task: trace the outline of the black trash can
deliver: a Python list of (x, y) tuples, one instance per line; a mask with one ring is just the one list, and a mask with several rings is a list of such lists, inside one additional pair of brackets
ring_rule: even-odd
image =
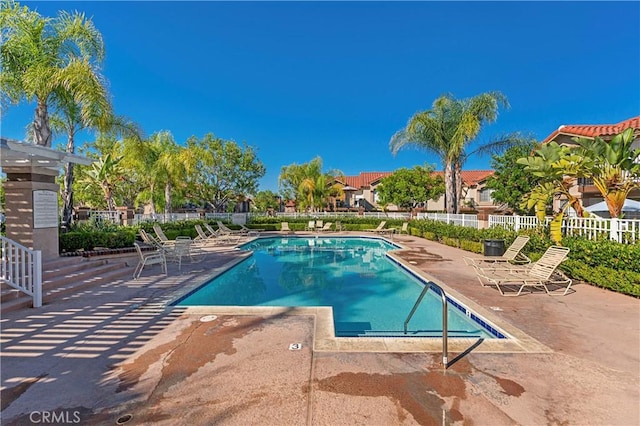
[(505, 241), (501, 239), (485, 239), (484, 242), (484, 256), (502, 256), (505, 251)]

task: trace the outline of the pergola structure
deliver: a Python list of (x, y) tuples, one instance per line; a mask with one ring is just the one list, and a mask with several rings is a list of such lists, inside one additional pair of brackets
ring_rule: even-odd
[(58, 239), (59, 216), (58, 199), (59, 185), (54, 181), (64, 163), (73, 163), (88, 165), (94, 161), (85, 157), (11, 139), (0, 138), (0, 166), (7, 177), (5, 185), (5, 203), (6, 237), (28, 248), (41, 251), (43, 259), (57, 258), (59, 254)]

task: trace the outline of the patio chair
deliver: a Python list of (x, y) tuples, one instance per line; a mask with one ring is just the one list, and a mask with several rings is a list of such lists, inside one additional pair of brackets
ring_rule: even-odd
[(409, 234), (408, 227), (409, 223), (404, 221), (401, 228), (393, 228), (394, 230), (400, 234), (407, 233), (405, 234)]
[(305, 231), (314, 231), (315, 229), (315, 221), (313, 220), (310, 221), (309, 220), (305, 228)]
[(263, 229), (249, 228), (242, 224), (240, 224), (241, 229), (246, 232), (247, 235), (253, 235), (258, 234), (265, 231), (265, 229)]
[(174, 244), (174, 240), (169, 240), (166, 235), (163, 231), (161, 227), (158, 225), (153, 225), (153, 229), (158, 238), (163, 245), (170, 245)]
[(137, 242), (134, 242), (134, 245), (139, 256), (139, 261), (134, 270), (133, 278), (137, 280), (145, 266), (157, 264), (160, 264), (162, 268), (162, 272), (167, 275), (166, 259), (163, 251), (159, 250), (156, 250), (152, 252), (143, 253), (143, 252), (140, 246)]
[(215, 222), (217, 223), (219, 231), (223, 233), (224, 234), (233, 235), (244, 234), (245, 232), (241, 230), (233, 230), (229, 228), (220, 221)]
[(322, 232), (327, 232), (331, 231), (332, 222), (327, 222), (318, 230)]
[(379, 232), (384, 230), (386, 225), (386, 221), (381, 221), (377, 228), (373, 229), (365, 229), (364, 231), (370, 232), (374, 232), (379, 233)]
[[(567, 256), (570, 250), (568, 247), (551, 246), (538, 261), (530, 265), (514, 265), (510, 267), (500, 266), (482, 268), (476, 265), (474, 266), (478, 279), (482, 285), (495, 285), (503, 296), (519, 296), (525, 288), (543, 288), (548, 295), (567, 295), (573, 281), (563, 273), (556, 269)], [(518, 287), (517, 292), (505, 292), (504, 289)]]
[(282, 222), (280, 231), (283, 232), (287, 232), (285, 233), (291, 234), (295, 233), (291, 228), (290, 230), (289, 226), (288, 222)]
[(323, 220), (316, 220), (315, 223), (315, 230), (321, 231), (324, 225)]
[(228, 233), (224, 232), (220, 227), (218, 230), (213, 229), (209, 224), (205, 223), (204, 226), (209, 231), (211, 235), (220, 238), (220, 241), (229, 243), (234, 244), (238, 243), (240, 239), (240, 234)]
[(521, 251), (530, 239), (530, 237), (519, 235), (514, 241), (506, 250), (502, 256), (485, 256), (481, 258), (477, 258), (463, 257), (464, 260), (467, 265), (480, 265), (488, 263), (496, 263), (507, 262), (513, 264), (528, 264), (532, 261), (525, 255)]
[(188, 257), (193, 264), (193, 254), (191, 249), (192, 241), (190, 237), (184, 237), (178, 236), (175, 241), (173, 253), (175, 261), (178, 263), (178, 270), (181, 270), (182, 260), (183, 257)]
[(221, 237), (216, 233), (208, 234), (203, 230), (201, 225), (197, 224), (194, 227), (198, 235), (193, 241), (194, 246), (205, 246), (216, 245), (221, 243)]

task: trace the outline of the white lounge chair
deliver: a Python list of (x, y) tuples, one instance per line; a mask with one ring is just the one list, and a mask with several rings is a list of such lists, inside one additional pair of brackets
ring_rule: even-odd
[(381, 221), (379, 225), (374, 229), (365, 229), (364, 231), (370, 232), (374, 232), (379, 233), (379, 232), (384, 230), (387, 222), (385, 221)]
[[(489, 266), (485, 268), (474, 266), (481, 285), (495, 285), (503, 296), (519, 296), (525, 288), (543, 288), (548, 295), (567, 295), (573, 281), (557, 269), (560, 264), (567, 256), (570, 250), (569, 248), (551, 245), (539, 260), (530, 265), (519, 266), (515, 265), (508, 267), (504, 265)], [(504, 289), (516, 287), (518, 292), (505, 292)]]
[(296, 233), (291, 229), (290, 228), (288, 222), (282, 222), (280, 231), (283, 232), (291, 234)]
[(322, 232), (327, 232), (331, 231), (332, 222), (327, 222), (318, 230)]
[(481, 265), (488, 263), (495, 263), (506, 262), (514, 264), (526, 264), (531, 263), (531, 260), (521, 252), (531, 237), (519, 235), (514, 241), (506, 250), (502, 256), (486, 256), (479, 258), (463, 257), (464, 260), (467, 265)]

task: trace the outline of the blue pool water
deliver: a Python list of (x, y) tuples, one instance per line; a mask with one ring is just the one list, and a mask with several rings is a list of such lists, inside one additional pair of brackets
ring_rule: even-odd
[[(375, 238), (350, 238), (295, 237), (291, 238), (261, 238), (245, 245), (240, 249), (253, 251), (253, 255), (175, 303), (181, 306), (333, 306), (336, 336), (402, 335), (404, 322), (424, 286), (423, 282), (386, 256), (386, 252), (398, 248), (383, 240)], [(410, 322), (408, 336), (442, 336), (442, 303), (439, 295), (429, 291)], [(448, 328), (450, 337), (476, 337), (489, 338), (504, 337), (494, 329), (483, 326), (481, 320), (453, 300), (448, 309)]]

